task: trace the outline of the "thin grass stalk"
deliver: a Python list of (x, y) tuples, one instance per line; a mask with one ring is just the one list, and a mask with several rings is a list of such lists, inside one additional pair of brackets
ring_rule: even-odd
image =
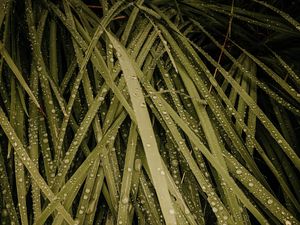
[(50, 41), (49, 50), (49, 67), (51, 76), (55, 83), (58, 83), (58, 67), (57, 48), (57, 26), (56, 21), (52, 20), (50, 22), (50, 38), (49, 43)]
[[(36, 106), (32, 103), (30, 103), (29, 106), (29, 128), (28, 132), (29, 140), (29, 153), (32, 160), (35, 164), (36, 168), (39, 168), (39, 149), (40, 151), (39, 144), (39, 112)], [(32, 180), (32, 196), (33, 202), (34, 220), (40, 215), (41, 211), (41, 198), (40, 191), (38, 186), (35, 182), (33, 178), (31, 178)], [(34, 67), (32, 67), (30, 79), (30, 85), (32, 89), (35, 96), (37, 96), (38, 92), (38, 88), (39, 82), (38, 75)], [(41, 141), (48, 140), (43, 138)]]
[[(21, 221), (21, 224), (28, 225), (27, 206), (26, 198), (27, 194), (26, 185), (25, 171), (21, 161), (18, 157), (14, 152), (15, 179), (17, 190), (17, 196), (19, 204), (18, 204)], [(14, 77), (11, 77), (10, 84), (11, 82), (11, 111), (9, 116), (10, 118), (10, 122), (16, 131), (16, 135), (19, 137), (20, 141), (24, 144), (24, 112), (21, 105), (20, 97), (17, 92), (17, 85)], [(19, 64), (18, 53), (16, 49), (16, 41), (14, 37), (11, 40), (11, 45), (12, 57), (17, 64)], [(11, 30), (15, 30), (14, 26), (11, 26)]]

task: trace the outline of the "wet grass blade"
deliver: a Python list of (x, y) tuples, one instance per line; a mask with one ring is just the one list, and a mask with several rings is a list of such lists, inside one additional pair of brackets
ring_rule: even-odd
[(138, 133), (137, 134), (136, 126), (132, 123), (130, 130), (129, 137), (128, 137), (126, 154), (124, 167), (123, 172), (122, 182), (120, 194), (120, 198), (117, 223), (120, 224), (129, 222), (129, 213), (130, 195), (132, 184), (131, 185), (132, 179), (132, 174), (134, 166), (135, 157), (136, 149), (136, 145)]
[(169, 193), (168, 192), (167, 183), (165, 177), (163, 176), (165, 173), (162, 168), (155, 138), (152, 128), (148, 112), (146, 108), (146, 104), (144, 98), (143, 93), (140, 86), (138, 82), (136, 73), (138, 73), (135, 68), (136, 66), (126, 51), (120, 43), (110, 34), (106, 32), (110, 40), (117, 51), (117, 55), (119, 59), (122, 70), (123, 70), (132, 105), (135, 112), (137, 123), (138, 130), (143, 143), (147, 160), (150, 168), (151, 174), (154, 184), (155, 189), (159, 200), (161, 204), (163, 214), (167, 223), (172, 224), (177, 224), (176, 219), (174, 215), (175, 214)]

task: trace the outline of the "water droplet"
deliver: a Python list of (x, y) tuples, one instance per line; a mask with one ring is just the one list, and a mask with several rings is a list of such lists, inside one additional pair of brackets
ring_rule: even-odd
[(171, 162), (172, 166), (178, 166), (178, 160), (174, 159), (176, 160), (172, 160)]
[(123, 204), (127, 204), (129, 201), (130, 200), (126, 197), (125, 196), (122, 200), (122, 201)]
[(212, 210), (215, 214), (218, 210), (216, 207), (213, 207)]
[(285, 223), (285, 225), (292, 225), (292, 223), (288, 220), (286, 220)]
[(238, 169), (236, 170), (236, 174), (240, 175), (241, 173), (242, 175), (242, 170)]

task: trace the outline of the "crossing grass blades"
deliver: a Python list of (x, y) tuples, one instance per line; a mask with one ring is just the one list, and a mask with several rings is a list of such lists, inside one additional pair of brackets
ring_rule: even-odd
[(288, 5), (283, 1), (219, 1), (180, 1), (107, 0), (93, 1), (67, 0), (20, 1), (2, 0), (0, 6), (0, 196), (0, 224), (28, 225), (52, 224), (56, 225), (131, 224), (203, 225), (208, 224), (229, 225), (272, 224), (299, 225), (300, 199), (299, 159), (300, 111), (300, 42), (299, 6), (295, 1)]

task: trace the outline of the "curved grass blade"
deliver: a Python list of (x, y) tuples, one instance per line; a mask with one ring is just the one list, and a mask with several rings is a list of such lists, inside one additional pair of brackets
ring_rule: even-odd
[(147, 160), (150, 168), (151, 174), (156, 192), (157, 193), (161, 208), (167, 224), (177, 224), (174, 214), (175, 213), (167, 187), (167, 183), (165, 177), (161, 174), (165, 174), (162, 167), (160, 160), (159, 153), (153, 130), (151, 124), (148, 112), (146, 108), (146, 105), (142, 91), (136, 76), (137, 71), (134, 68), (133, 62), (126, 51), (123, 47), (110, 33), (106, 32), (106, 33), (113, 45), (116, 49), (120, 64), (123, 71), (127, 86), (130, 96), (132, 105), (135, 113), (137, 124), (141, 138), (143, 142), (144, 147)]

